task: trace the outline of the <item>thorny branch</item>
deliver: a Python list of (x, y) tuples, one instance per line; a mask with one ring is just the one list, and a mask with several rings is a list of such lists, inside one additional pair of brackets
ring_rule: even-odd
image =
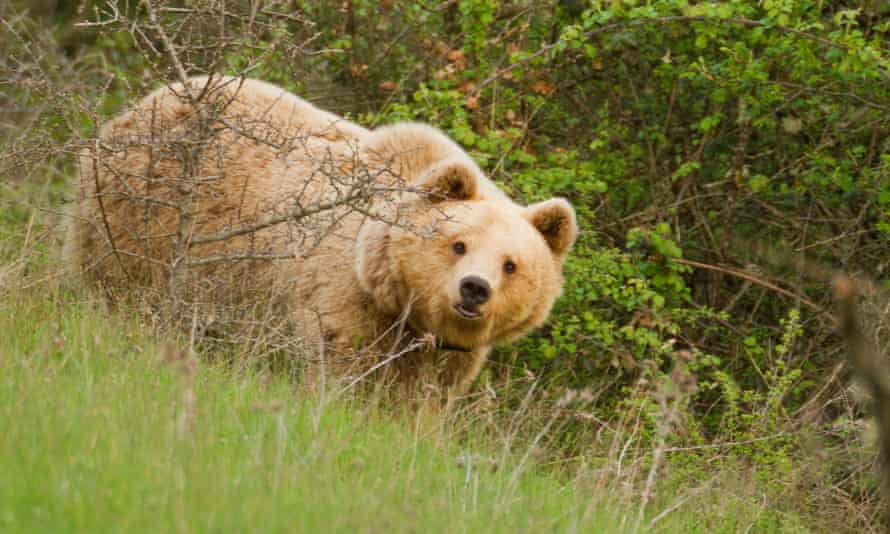
[(186, 71), (181, 62), (174, 46), (159, 20), (152, 4), (151, 0), (144, 0), (142, 2), (146, 9), (149, 19), (151, 27), (157, 34), (161, 40), (176, 70), (178, 81), (183, 84), (189, 100), (193, 100), (190, 88), (187, 83), (188, 77)]
[[(285, 158), (294, 149), (306, 149), (308, 132), (287, 131), (259, 109), (248, 118), (228, 113), (247, 75), (257, 63), (254, 57), (227, 81), (216, 74), (228, 65), (227, 52), (251, 48), (252, 39), (260, 38), (264, 48), (261, 55), (282, 51), (289, 57), (327, 52), (307, 49), (321, 35), (301, 16), (278, 13), (268, 5), (252, 4), (250, 11), (242, 13), (223, 3), (201, 4), (185, 7), (172, 7), (159, 0), (139, 0), (137, 12), (124, 11), (116, 2), (106, 1), (95, 14), (96, 20), (77, 24), (104, 32), (119, 31), (129, 34), (135, 46), (147, 57), (154, 79), (168, 79), (167, 88), (191, 110), (186, 121), (173, 128), (157, 121), (156, 109), (148, 110), (150, 131), (121, 138), (93, 139), (86, 144), (91, 147), (97, 228), (109, 244), (110, 254), (129, 280), (128, 261), (146, 262), (155, 271), (166, 273), (165, 279), (174, 303), (172, 316), (187, 319), (190, 315), (192, 284), (207, 284), (191, 278), (190, 269), (227, 262), (287, 260), (299, 254), (303, 240), (317, 241), (334, 230), (346, 212), (357, 212), (375, 218), (369, 199), (375, 195), (387, 197), (388, 193), (427, 192), (401, 187), (400, 178), (388, 168), (371, 171), (357, 159), (357, 147), (352, 161), (339, 161), (330, 154), (320, 155), (312, 179), (325, 182), (328, 194), (318, 197), (305, 187), (290, 194), (277, 209), (250, 215), (235, 214), (229, 228), (217, 226), (202, 234), (199, 229), (204, 223), (200, 202), (226, 174), (223, 142), (229, 138), (254, 142)], [(132, 206), (143, 210), (142, 227), (109, 227), (109, 207)], [(288, 224), (286, 243), (264, 246), (256, 234), (280, 224)], [(267, 36), (284, 21), (305, 26), (302, 40)], [(148, 161), (143, 171), (120, 167), (118, 161), (132, 151), (147, 155)], [(235, 250), (221, 250), (198, 256), (194, 247), (236, 240)], [(172, 223), (165, 228), (151, 229), (163, 212), (172, 215)], [(118, 239), (142, 244), (144, 251), (118, 246)], [(196, 87), (190, 76), (208, 73), (207, 82)], [(157, 257), (157, 247), (167, 242), (169, 255)], [(226, 24), (242, 23), (240, 32), (225, 31)], [(93, 261), (106, 261), (110, 257), (103, 254)]]

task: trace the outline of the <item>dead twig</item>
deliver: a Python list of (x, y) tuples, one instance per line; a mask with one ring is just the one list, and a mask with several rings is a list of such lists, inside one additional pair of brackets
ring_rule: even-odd
[(750, 282), (765, 288), (789, 297), (798, 300), (803, 304), (820, 314), (827, 315), (830, 319), (835, 320), (835, 317), (829, 312), (814, 302), (801, 295), (785, 289), (770, 282), (763, 280), (745, 272), (734, 269), (681, 258), (676, 258), (671, 261), (697, 268), (705, 269), (730, 275)]

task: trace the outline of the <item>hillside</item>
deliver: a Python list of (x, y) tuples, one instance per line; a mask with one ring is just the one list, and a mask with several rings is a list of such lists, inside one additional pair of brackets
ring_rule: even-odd
[[(886, 2), (619, 0), (300, 1), (288, 0), (13, 0), (0, 3), (0, 429), (0, 529), (13, 531), (300, 530), (707, 532), (882, 532), (887, 517), (870, 399), (852, 373), (830, 289), (832, 275), (845, 272), (864, 289), (855, 310), (886, 365), (890, 253), (890, 6)], [(301, 386), (299, 336), (264, 325), (236, 338), (197, 322), (173, 289), (156, 299), (109, 306), (101, 291), (85, 287), (60, 259), (63, 222), (75, 197), (75, 155), (96, 146), (98, 128), (149, 91), (185, 77), (213, 73), (256, 78), (277, 84), (368, 129), (404, 120), (430, 123), (451, 136), (510, 197), (524, 204), (563, 196), (577, 211), (580, 236), (566, 263), (565, 289), (543, 329), (497, 350), (465, 399), (442, 421), (418, 420), (404, 404), (336, 383), (318, 397)], [(177, 154), (200, 154), (187, 139), (162, 148)]]

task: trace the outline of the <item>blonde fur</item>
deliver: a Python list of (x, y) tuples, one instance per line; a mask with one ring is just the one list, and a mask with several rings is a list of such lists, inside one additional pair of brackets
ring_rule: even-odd
[[(556, 199), (526, 208), (513, 202), (490, 181), (463, 150), (440, 131), (424, 124), (397, 124), (370, 131), (318, 108), (279, 88), (257, 80), (195, 78), (189, 82), (192, 92), (209, 91), (224, 107), (218, 122), (225, 125), (206, 150), (197, 174), (208, 178), (193, 192), (191, 237), (221, 233), (292, 209), (296, 199), (304, 206), (333, 199), (342, 192), (329, 181), (331, 168), (348, 175), (363, 166), (379, 185), (408, 188), (359, 212), (343, 207), (322, 219), (331, 226), (310, 243), (295, 238), (310, 219), (295, 225), (281, 224), (229, 239), (192, 245), (189, 258), (198, 261), (243, 251), (290, 250), (295, 259), (214, 262), (195, 266), (188, 271), (198, 281), (215, 288), (204, 300), (247, 306), (250, 297), (276, 295), (296, 332), (325, 354), (327, 368), (342, 374), (368, 372), (384, 358), (429, 335), (468, 352), (417, 346), (385, 367), (385, 373), (403, 383), (431, 383), (450, 393), (463, 392), (476, 377), (493, 345), (516, 339), (543, 323), (562, 287), (562, 263), (578, 233), (574, 213), (567, 201)], [(79, 199), (68, 224), (64, 254), (67, 262), (82, 271), (86, 279), (116, 295), (140, 290), (167, 291), (174, 253), (171, 236), (177, 231), (181, 213), (171, 206), (181, 201), (183, 192), (172, 185), (183, 172), (182, 157), (131, 140), (171, 141), (191, 133), (198, 115), (180, 85), (158, 89), (100, 130), (98, 147), (80, 157)], [(491, 284), (491, 299), (481, 307), (481, 318), (467, 319), (454, 311), (461, 298), (460, 281), (472, 274)], [(466, 254), (454, 254), (455, 241), (466, 244)], [(507, 260), (516, 264), (516, 273), (504, 272)]]

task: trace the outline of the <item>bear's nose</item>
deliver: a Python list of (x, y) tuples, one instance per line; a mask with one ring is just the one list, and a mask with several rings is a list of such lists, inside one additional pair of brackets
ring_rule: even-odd
[(488, 282), (479, 276), (467, 276), (461, 280), (460, 287), (460, 294), (465, 303), (472, 306), (476, 306), (486, 303), (490, 296), (491, 288)]

